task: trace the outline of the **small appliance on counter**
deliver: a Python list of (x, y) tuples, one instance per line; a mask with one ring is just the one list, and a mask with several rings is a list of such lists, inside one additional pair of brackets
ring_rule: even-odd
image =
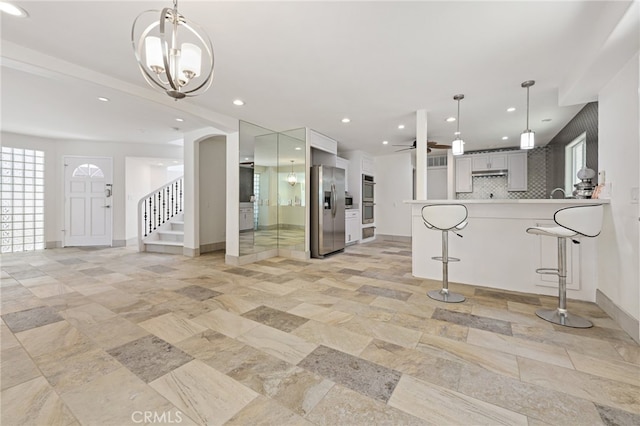
[(593, 193), (596, 186), (591, 180), (596, 176), (596, 172), (594, 170), (587, 168), (583, 168), (577, 172), (577, 177), (582, 181), (574, 185), (575, 189), (572, 194), (574, 198), (579, 199), (588, 199), (592, 198)]
[(353, 198), (354, 197), (346, 192), (345, 193), (345, 209), (350, 209), (354, 208)]

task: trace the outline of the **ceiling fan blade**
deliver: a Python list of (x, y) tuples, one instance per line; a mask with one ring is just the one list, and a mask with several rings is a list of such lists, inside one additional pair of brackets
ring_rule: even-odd
[(414, 147), (411, 145), (393, 145), (391, 146), (402, 147)]
[(430, 148), (443, 149), (448, 149), (452, 147), (449, 145), (436, 144), (434, 145), (430, 145)]
[(401, 150), (397, 150), (394, 152), (399, 152), (409, 150), (415, 149), (412, 147), (408, 147), (410, 148), (399, 149)]

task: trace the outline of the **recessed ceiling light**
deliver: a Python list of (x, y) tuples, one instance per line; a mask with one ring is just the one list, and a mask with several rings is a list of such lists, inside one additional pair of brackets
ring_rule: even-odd
[(449, 117), (444, 121), (448, 122), (452, 122), (456, 121), (456, 118), (454, 117)]
[(175, 121), (179, 122), (183, 122), (185, 120), (181, 118), (176, 118)]
[(510, 107), (505, 111), (510, 112), (512, 112), (516, 110), (516, 108), (514, 107)]
[(23, 18), (28, 17), (28, 13), (23, 9), (10, 3), (6, 2), (0, 2), (0, 11), (4, 12), (13, 16), (19, 17)]
[(110, 101), (109, 98), (103, 97), (98, 97), (98, 100), (104, 102), (108, 102)]
[(300, 147), (296, 147), (295, 150), (300, 150), (303, 148)]
[(405, 125), (404, 124), (400, 124), (399, 126), (398, 124), (398, 129), (404, 129), (405, 127)]
[(250, 159), (247, 157), (245, 157), (244, 160), (247, 161)]
[(550, 118), (546, 118), (541, 120), (543, 121), (541, 122), (550, 122), (553, 120)]
[(461, 134), (460, 131), (456, 131), (455, 133), (454, 131), (454, 135), (456, 135), (456, 136)]
[(341, 120), (343, 124), (344, 123), (349, 123), (351, 120), (348, 118), (346, 117)]
[(388, 143), (388, 141), (384, 140), (382, 143), (382, 144), (387, 145)]
[(241, 106), (245, 105), (245, 102), (240, 99), (235, 99), (233, 102), (233, 104), (237, 106)]
[(510, 138), (508, 136), (504, 136), (503, 135), (502, 140), (507, 140)]

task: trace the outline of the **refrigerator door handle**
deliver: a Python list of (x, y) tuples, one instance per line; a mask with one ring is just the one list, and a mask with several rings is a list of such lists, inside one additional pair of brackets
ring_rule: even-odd
[(332, 217), (335, 218), (337, 211), (337, 205), (336, 207), (337, 199), (337, 194), (335, 184), (332, 183), (331, 185), (332, 199)]

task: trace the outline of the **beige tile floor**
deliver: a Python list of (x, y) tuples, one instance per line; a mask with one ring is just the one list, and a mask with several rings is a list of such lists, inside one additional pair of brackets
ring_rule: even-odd
[(304, 261), (276, 258), (241, 267), (225, 266), (221, 251), (196, 258), (135, 252), (128, 248), (86, 249), (67, 248), (2, 256), (1, 315), (1, 425), (134, 425), (138, 424), (333, 425), (640, 425), (640, 347), (594, 304), (570, 300), (570, 310), (594, 320), (596, 327), (585, 330), (568, 329), (540, 320), (533, 313), (541, 306), (555, 307), (556, 299), (453, 284), (452, 288), (468, 297), (463, 304), (444, 304), (426, 298), (426, 292), (440, 283), (411, 277), (410, 245), (394, 242), (378, 242), (348, 247), (345, 253), (322, 260)]

